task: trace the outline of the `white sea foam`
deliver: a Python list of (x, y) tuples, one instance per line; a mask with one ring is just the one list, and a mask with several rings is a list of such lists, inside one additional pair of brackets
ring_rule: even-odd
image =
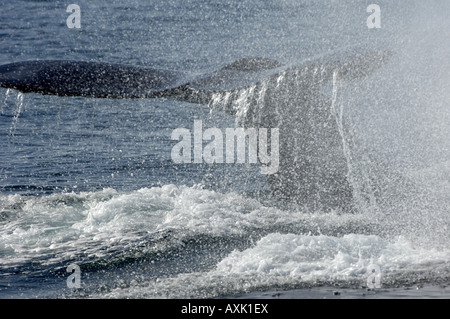
[(401, 227), (388, 218), (384, 222), (379, 220), (372, 224), (369, 215), (314, 212), (307, 212), (299, 208), (281, 209), (265, 205), (257, 200), (234, 193), (220, 193), (197, 186), (193, 187), (166, 185), (161, 187), (147, 188), (125, 193), (109, 189), (97, 192), (59, 194), (37, 197), (14, 195), (0, 195), (0, 210), (2, 214), (0, 234), (0, 264), (5, 268), (38, 261), (43, 264), (63, 263), (70, 259), (83, 262), (83, 258), (100, 258), (107, 261), (111, 252), (126, 251), (130, 249), (152, 249), (152, 245), (148, 246), (136, 244), (148, 241), (157, 233), (172, 230), (172, 236), (187, 234), (227, 238), (231, 236), (244, 236), (257, 232), (256, 242), (243, 250), (234, 250), (224, 258), (220, 258), (205, 272), (183, 273), (165, 278), (153, 279), (149, 277), (110, 291), (107, 297), (208, 297), (275, 286), (302, 286), (316, 282), (353, 281), (364, 283), (368, 265), (374, 263), (379, 265), (384, 276), (392, 282), (398, 276), (406, 276), (410, 273), (425, 272), (448, 274), (450, 254), (448, 247), (436, 246), (430, 241), (426, 247), (401, 233), (378, 233), (380, 229), (387, 230)]
[[(252, 247), (242, 251), (234, 251), (220, 262), (211, 271), (204, 273), (182, 274), (169, 278), (161, 278), (155, 281), (151, 280), (126, 288), (114, 289), (103, 297), (121, 298), (125, 297), (170, 298), (184, 298), (213, 297), (221, 294), (250, 292), (267, 287), (303, 287), (314, 286), (318, 283), (327, 284), (339, 283), (345, 287), (345, 281), (359, 288), (367, 286), (367, 279), (370, 274), (369, 265), (378, 264), (381, 270), (381, 285), (387, 287), (408, 277), (412, 273), (425, 273), (429, 275), (430, 270), (438, 274), (448, 272), (449, 262), (449, 251), (418, 248), (402, 237), (389, 241), (374, 235), (360, 235), (352, 234), (336, 237), (321, 235), (317, 236), (273, 233), (264, 237)], [(416, 278), (410, 278), (412, 283)]]
[(449, 261), (448, 251), (418, 248), (405, 239), (400, 237), (393, 241), (387, 240), (375, 235), (367, 235), (349, 234), (342, 237), (334, 237), (322, 235), (318, 236), (310, 236), (290, 234), (280, 234), (274, 233), (262, 238), (255, 246), (242, 252), (235, 251), (217, 265), (217, 269), (222, 272), (237, 273), (263, 274), (279, 276), (289, 276), (293, 278), (299, 278), (303, 280), (346, 279), (367, 274), (367, 267), (371, 264), (378, 264), (385, 273), (404, 270), (417, 271), (423, 270), (428, 263), (441, 264)]
[[(307, 232), (337, 235), (362, 231), (376, 233), (379, 219), (374, 219), (374, 225), (370, 215), (314, 212), (306, 212), (300, 208), (280, 209), (265, 205), (259, 201), (236, 193), (222, 193), (197, 187), (167, 185), (160, 187), (146, 188), (124, 194), (108, 188), (99, 192), (54, 194), (41, 197), (30, 197), (17, 195), (1, 195), (0, 208), (2, 215), (0, 235), (1, 239), (0, 246), (6, 263), (15, 257), (30, 258), (36, 253), (59, 248), (74, 251), (85, 248), (86, 243), (100, 245), (104, 242), (115, 243), (138, 239), (145, 235), (168, 230), (178, 230), (215, 236), (244, 235), (249, 231), (257, 229), (271, 231), (288, 226), (290, 231), (300, 233)], [(381, 227), (388, 233), (393, 216), (389, 216)]]

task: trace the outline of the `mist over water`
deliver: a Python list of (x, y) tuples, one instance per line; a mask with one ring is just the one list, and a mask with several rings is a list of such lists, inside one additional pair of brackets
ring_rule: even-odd
[[(202, 106), (164, 99), (116, 100), (54, 97), (0, 89), (0, 298), (37, 297), (193, 298), (231, 296), (268, 290), (328, 286), (359, 289), (365, 285), (370, 263), (381, 266), (383, 287), (387, 289), (422, 284), (447, 285), (449, 281), (450, 171), (450, 30), (447, 16), (450, 11), (449, 1), (419, 2), (377, 1), (381, 8), (381, 29), (367, 29), (367, 1), (212, 1), (205, 3), (173, 0), (146, 4), (135, 1), (77, 1), (82, 9), (82, 29), (68, 30), (64, 2), (21, 2), (5, 5), (0, 14), (0, 64), (29, 60), (64, 59), (111, 62), (177, 70), (193, 74), (209, 73), (243, 57), (267, 57), (290, 66), (343, 47), (370, 44), (393, 52), (388, 62), (367, 77), (347, 80), (335, 75), (320, 88), (325, 102), (316, 103), (332, 115), (339, 133), (356, 211), (315, 209), (301, 201), (280, 200), (272, 196), (268, 182), (257, 164), (234, 165), (174, 164), (169, 155), (175, 142), (170, 140), (171, 131), (182, 126), (191, 129), (195, 119), (202, 119), (205, 127), (254, 126), (262, 121), (270, 101), (270, 122), (285, 129), (285, 139), (295, 147), (303, 137), (296, 123), (310, 114), (297, 113), (294, 95), (302, 96), (301, 87), (308, 83), (303, 72), (283, 72), (278, 79), (268, 80), (233, 94), (217, 93), (209, 105)], [(67, 289), (65, 268), (72, 262), (80, 265), (83, 276), (81, 290)], [(236, 117), (221, 111), (233, 106)]]

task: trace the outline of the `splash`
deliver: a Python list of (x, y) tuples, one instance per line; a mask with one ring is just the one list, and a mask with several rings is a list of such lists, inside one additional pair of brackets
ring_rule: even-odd
[[(268, 177), (272, 197), (283, 205), (293, 202), (303, 207), (307, 211), (337, 211), (345, 213), (352, 212), (359, 213), (384, 226), (379, 229), (380, 233), (387, 236), (406, 235), (426, 245), (432, 238), (442, 244), (449, 235), (444, 235), (447, 201), (437, 198), (433, 192), (394, 167), (388, 162), (383, 161), (359, 135), (356, 124), (361, 123), (362, 113), (361, 96), (365, 94), (364, 85), (379, 80), (376, 76), (365, 83), (361, 81), (350, 81), (334, 70), (331, 76), (321, 65), (286, 70), (277, 75), (260, 82), (248, 88), (233, 92), (215, 93), (210, 104), (211, 111), (221, 110), (236, 115), (236, 122), (245, 127), (278, 127), (280, 131), (280, 167), (278, 175)], [(386, 81), (383, 87), (376, 86), (376, 92), (370, 91), (370, 97), (376, 97), (380, 90), (386, 90)], [(393, 228), (386, 225), (398, 225)]]
[(310, 65), (299, 68), (290, 68), (279, 73), (247, 88), (235, 91), (213, 94), (210, 106), (211, 110), (219, 110), (234, 114), (236, 118), (236, 123), (244, 127), (256, 127), (279, 128), (280, 132), (280, 149), (281, 165), (280, 173), (269, 178), (273, 195), (282, 200), (293, 201), (309, 207), (313, 209), (348, 208), (351, 195), (350, 187), (347, 174), (349, 162), (349, 153), (343, 137), (344, 131), (342, 119), (340, 129), (337, 125), (335, 116), (330, 110), (330, 104), (336, 104), (323, 91), (329, 75), (323, 65)]
[[(14, 113), (12, 118), (12, 122), (10, 128), (10, 136), (14, 137), (16, 129), (17, 124), (20, 116), (23, 110), (24, 104), (24, 95), (21, 91), (16, 91), (15, 106)], [(6, 97), (5, 100), (6, 102)]]
[(6, 89), (5, 96), (4, 100), (1, 106), (0, 107), (0, 114), (3, 114), (3, 111), (8, 102), (9, 97), (11, 93), (12, 89), (8, 89), (10, 88)]
[[(261, 123), (261, 114), (262, 116), (261, 107), (264, 106), (267, 89), (271, 82), (270, 78), (246, 88), (235, 91), (216, 92), (212, 94), (212, 97), (209, 106), (211, 112), (220, 111), (224, 111), (236, 115), (236, 125), (244, 125), (249, 122), (254, 123)], [(280, 78), (284, 77), (280, 74)]]
[[(360, 211), (375, 213), (378, 210), (377, 201), (373, 190), (370, 186), (370, 177), (366, 167), (359, 165), (355, 159), (358, 155), (355, 153), (357, 149), (352, 132), (352, 121), (348, 120), (346, 123), (344, 120), (344, 114), (346, 102), (344, 97), (341, 93), (341, 88), (345, 85), (340, 78), (338, 69), (333, 72), (332, 87), (331, 114), (334, 114), (336, 120), (337, 126), (342, 142), (343, 153), (346, 159), (347, 163), (348, 172), (347, 176), (353, 190), (353, 197), (356, 205)], [(366, 159), (360, 163), (368, 164), (370, 162)], [(364, 158), (365, 154), (360, 154), (359, 156)]]

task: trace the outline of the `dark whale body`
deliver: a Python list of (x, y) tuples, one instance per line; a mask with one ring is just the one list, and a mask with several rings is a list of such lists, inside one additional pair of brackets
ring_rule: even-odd
[[(360, 77), (368, 74), (382, 65), (390, 57), (390, 52), (386, 50), (370, 50), (363, 48), (353, 48), (306, 60), (299, 65), (285, 66), (275, 60), (264, 58), (246, 58), (238, 60), (212, 73), (199, 76), (194, 76), (176, 71), (155, 69), (125, 65), (105, 63), (63, 60), (37, 61), (27, 61), (8, 64), (0, 66), (0, 87), (12, 88), (26, 93), (30, 92), (63, 96), (77, 96), (101, 98), (144, 98), (167, 97), (177, 98), (177, 94), (188, 89), (192, 89), (206, 93), (229, 91), (247, 87), (270, 77), (275, 77), (285, 70), (294, 70), (321, 66), (323, 75), (322, 81), (331, 76), (333, 71), (338, 70), (341, 77)], [(196, 98), (187, 96), (181, 97), (192, 101)]]
[[(105, 63), (70, 61), (24, 61), (0, 66), (0, 86), (21, 91), (62, 96), (78, 96), (98, 98), (167, 98), (208, 105), (215, 99), (220, 100), (219, 107), (228, 113), (239, 114), (242, 125), (248, 127), (280, 128), (280, 167), (278, 173), (268, 176), (268, 181), (275, 196), (280, 199), (305, 204), (312, 203), (315, 209), (337, 209), (354, 210), (355, 189), (349, 178), (349, 169), (344, 150), (343, 131), (330, 107), (331, 101), (321, 93), (322, 86), (333, 77), (351, 80), (366, 76), (383, 65), (389, 59), (390, 51), (359, 47), (346, 49), (304, 60), (300, 64), (284, 65), (271, 59), (261, 58), (244, 58), (225, 66), (214, 72), (198, 76), (189, 75), (181, 72)], [(246, 98), (246, 111), (242, 114), (236, 101)]]
[(0, 66), (0, 80), (1, 86), (16, 89), (23, 92), (31, 92), (64, 96), (78, 96), (104, 98), (135, 98), (150, 97), (154, 94), (170, 88), (174, 88), (183, 84), (182, 74), (178, 72), (152, 69), (138, 68), (130, 66), (104, 63), (96, 63), (76, 61), (27, 61)]

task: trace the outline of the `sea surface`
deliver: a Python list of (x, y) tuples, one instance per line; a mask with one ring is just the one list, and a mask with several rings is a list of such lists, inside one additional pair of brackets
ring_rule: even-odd
[[(348, 46), (374, 44), (394, 52), (386, 66), (358, 82), (358, 88), (340, 96), (341, 109), (351, 118), (359, 146), (348, 159), (350, 167), (364, 170), (365, 152), (418, 186), (413, 189), (403, 189), (390, 195), (388, 206), (378, 207), (376, 199), (358, 211), (307, 209), (299, 203), (281, 202), (270, 196), (267, 181), (258, 164), (175, 164), (171, 157), (173, 129), (193, 128), (194, 120), (203, 120), (203, 126), (223, 129), (239, 125), (235, 117), (204, 105), (161, 99), (104, 99), (48, 96), (0, 88), (0, 298), (395, 298), (450, 298), (450, 267), (450, 40), (450, 1), (376, 1), (381, 9), (381, 28), (368, 28), (368, 1), (251, 0), (73, 1), (81, 8), (81, 29), (67, 27), (67, 1), (2, 1), (0, 13), (0, 64), (31, 60), (63, 59), (118, 63), (199, 74), (211, 72), (244, 57), (267, 57), (289, 65)], [(368, 290), (374, 282), (372, 269), (376, 270), (379, 287)], [(74, 264), (80, 268), (73, 273), (69, 266)]]

